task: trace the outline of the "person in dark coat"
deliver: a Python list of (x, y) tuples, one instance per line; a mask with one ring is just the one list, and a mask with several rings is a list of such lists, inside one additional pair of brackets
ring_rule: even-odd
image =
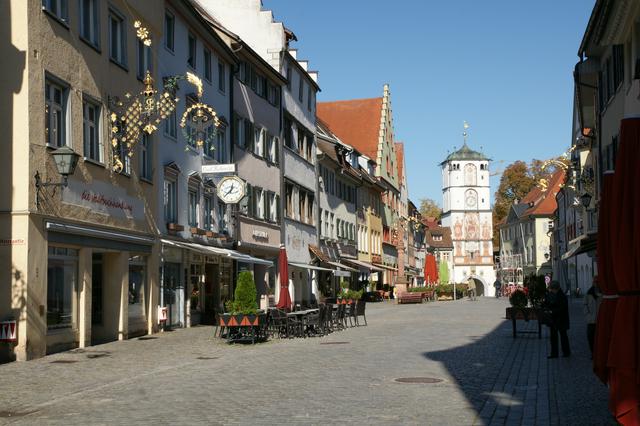
[(551, 349), (551, 353), (548, 358), (558, 358), (558, 335), (560, 335), (560, 341), (562, 349), (563, 357), (569, 357), (571, 353), (567, 333), (569, 326), (569, 319), (568, 302), (566, 296), (560, 287), (560, 284), (556, 281), (552, 281), (549, 285), (548, 291), (545, 297), (545, 308), (551, 311), (550, 337)]

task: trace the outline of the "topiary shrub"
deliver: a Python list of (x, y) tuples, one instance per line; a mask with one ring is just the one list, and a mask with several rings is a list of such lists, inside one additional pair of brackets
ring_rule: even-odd
[(247, 271), (244, 271), (239, 273), (235, 291), (234, 294), (234, 300), (231, 306), (231, 314), (242, 314), (249, 315), (256, 314), (258, 310), (258, 306), (256, 301), (257, 293), (256, 287), (251, 273)]

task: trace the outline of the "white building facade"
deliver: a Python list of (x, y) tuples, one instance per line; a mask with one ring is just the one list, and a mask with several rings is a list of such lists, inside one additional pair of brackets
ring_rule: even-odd
[(443, 205), (442, 226), (451, 228), (453, 251), (453, 268), (451, 282), (463, 283), (472, 277), (476, 282), (477, 294), (490, 296), (494, 294), (493, 282), (495, 278), (492, 237), (492, 212), (490, 202), (490, 184), (489, 159), (481, 153), (470, 149), (465, 142), (462, 148), (452, 153), (441, 163), (443, 183)]

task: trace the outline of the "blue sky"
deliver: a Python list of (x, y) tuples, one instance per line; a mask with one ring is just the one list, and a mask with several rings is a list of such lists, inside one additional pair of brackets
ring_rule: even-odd
[[(453, 148), (462, 146), (462, 126), (464, 119), (470, 123), (468, 144), (474, 149), (481, 149), (493, 160), (492, 169), (497, 172), (515, 160), (544, 159), (561, 154), (570, 145), (573, 84), (572, 70), (578, 60), (577, 52), (595, 0), (447, 0), (398, 0), (394, 1), (368, 0), (263, 0), (263, 7), (272, 10), (276, 19), (285, 23), (297, 36), (298, 57), (310, 60), (310, 68), (319, 71), (320, 101), (374, 97), (381, 96), (383, 83), (390, 83), (396, 139), (405, 143), (410, 198), (415, 202), (426, 196), (442, 203), (440, 163)], [(492, 195), (500, 181), (498, 175), (492, 178)]]

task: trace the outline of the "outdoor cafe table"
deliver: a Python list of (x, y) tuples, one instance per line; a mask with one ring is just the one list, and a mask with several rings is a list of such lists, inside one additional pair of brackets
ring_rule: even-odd
[(287, 313), (288, 316), (304, 316), (311, 313), (318, 312), (319, 312), (319, 309), (315, 308), (311, 309), (304, 310), (291, 312)]

